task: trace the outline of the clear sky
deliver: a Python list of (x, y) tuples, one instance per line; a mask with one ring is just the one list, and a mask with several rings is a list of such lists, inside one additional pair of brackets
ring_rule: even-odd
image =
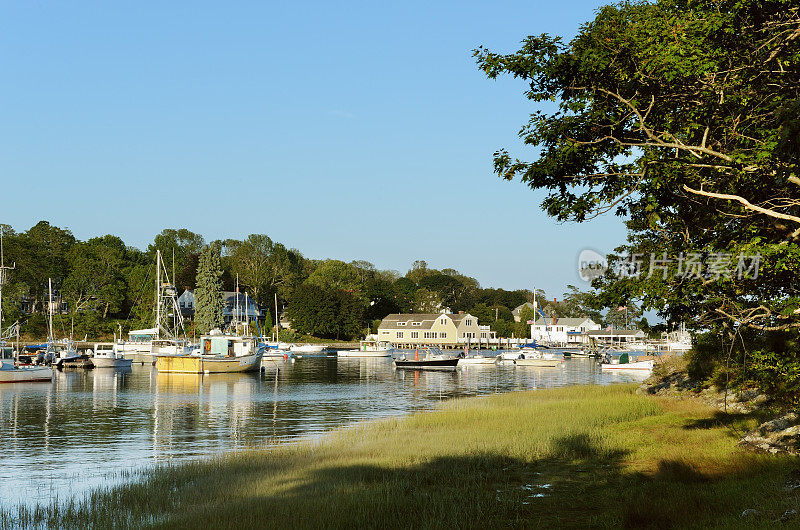
[(575, 260), (585, 246), (607, 251), (624, 240), (622, 223), (611, 216), (585, 225), (558, 225), (539, 210), (539, 196), (518, 182), (504, 182), (492, 174), (492, 153), (501, 146), (529, 160), (533, 155), (515, 135), (535, 107), (523, 98), (524, 83), (510, 79), (491, 81), (477, 70), (471, 51), (481, 44), (495, 51), (513, 52), (526, 35), (544, 33), (572, 36), (602, 3), (595, 0), (459, 2), (160, 2), (4, 1), (0, 1), (0, 177), (2, 181), (1, 221), (23, 231), (42, 218), (70, 230), (81, 239), (110, 232), (143, 249), (165, 227), (187, 227), (210, 240), (262, 232), (311, 258), (365, 259), (380, 267), (405, 272), (414, 260), (423, 259), (435, 268), (452, 267), (478, 279), (482, 285), (513, 289), (540, 287), (560, 297), (568, 283), (578, 283)]

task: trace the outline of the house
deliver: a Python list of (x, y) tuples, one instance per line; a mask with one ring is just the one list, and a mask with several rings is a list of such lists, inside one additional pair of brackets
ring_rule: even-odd
[(521, 318), (520, 316), (522, 309), (527, 308), (531, 309), (535, 309), (537, 307), (533, 303), (525, 302), (512, 310), (512, 315), (515, 322), (521, 322)]
[(470, 343), (477, 344), (480, 339), (487, 340), (493, 333), (485, 326), (479, 326), (477, 318), (467, 313), (461, 312), (457, 314), (445, 313), (391, 314), (384, 318), (378, 328), (378, 339), (383, 342), (388, 342), (399, 348), (412, 348), (422, 345), (427, 345), (448, 348), (454, 348)]
[[(223, 312), (225, 323), (230, 323), (238, 314), (238, 320), (240, 321), (261, 319), (263, 314), (255, 301), (247, 295), (243, 293), (237, 293), (233, 291), (223, 291), (224, 308)], [(195, 296), (193, 291), (187, 289), (182, 293), (178, 299), (179, 308), (183, 317), (191, 319), (194, 317), (195, 309)], [(237, 296), (238, 298), (238, 309), (237, 306)]]
[(568, 318), (570, 317), (554, 317), (546, 319), (540, 315), (535, 322), (527, 321), (531, 326), (531, 335), (532, 339), (538, 342), (557, 344), (565, 346), (578, 346), (588, 342), (585, 332), (596, 330), (600, 330), (601, 326), (588, 317)]

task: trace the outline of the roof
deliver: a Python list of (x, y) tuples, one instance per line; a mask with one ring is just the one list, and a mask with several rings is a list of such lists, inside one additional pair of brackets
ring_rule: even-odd
[(579, 326), (588, 320), (591, 318), (585, 316), (577, 318), (565, 317), (560, 317), (555, 319), (555, 323), (553, 322), (554, 318), (549, 318), (545, 321), (540, 315), (535, 322), (536, 325), (545, 325), (550, 326), (554, 325), (572, 327), (577, 327)]
[[(452, 314), (442, 313), (415, 313), (411, 314), (391, 314), (386, 316), (381, 322), (378, 328), (387, 329), (407, 329), (412, 326), (412, 322), (420, 322), (419, 326), (413, 326), (416, 329), (430, 329), (438, 318), (444, 316), (449, 317), (457, 327), (463, 319), (467, 317), (474, 318), (477, 324), (477, 318), (467, 313)], [(398, 326), (397, 322), (406, 322), (406, 326)]]
[(533, 309), (535, 309), (535, 308), (534, 304), (529, 302), (525, 302), (512, 310), (512, 315), (516, 317), (520, 315), (522, 309), (526, 307)]
[(644, 335), (644, 332), (640, 330), (621, 330), (615, 329), (613, 330), (603, 329), (601, 330), (590, 330), (586, 332), (589, 336), (629, 336)]

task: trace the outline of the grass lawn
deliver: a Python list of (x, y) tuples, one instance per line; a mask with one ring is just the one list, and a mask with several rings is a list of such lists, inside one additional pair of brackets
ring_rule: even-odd
[[(800, 459), (751, 454), (735, 447), (740, 432), (755, 427), (761, 418), (723, 415), (696, 402), (634, 395), (634, 385), (572, 387), (453, 400), (430, 412), (362, 424), (334, 432), (321, 441), (233, 455), (150, 471), (138, 482), (95, 494), (87, 501), (66, 506), (7, 512), (0, 516), (0, 526), (13, 524), (67, 527), (247, 528), (260, 527), (395, 527), (400, 525), (424, 528), (511, 527), (698, 527), (771, 527), (787, 509), (800, 509), (800, 490), (784, 491), (786, 475), (800, 468)], [(743, 520), (741, 512), (752, 507), (760, 514)]]

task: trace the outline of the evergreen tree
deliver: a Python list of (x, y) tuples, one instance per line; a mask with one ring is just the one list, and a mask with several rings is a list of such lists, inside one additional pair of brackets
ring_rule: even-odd
[(222, 293), (222, 269), (220, 253), (218, 249), (213, 246), (207, 246), (202, 250), (199, 260), (197, 278), (197, 287), (195, 293), (195, 324), (201, 333), (206, 333), (215, 328), (220, 328), (224, 322), (223, 312), (224, 304)]

